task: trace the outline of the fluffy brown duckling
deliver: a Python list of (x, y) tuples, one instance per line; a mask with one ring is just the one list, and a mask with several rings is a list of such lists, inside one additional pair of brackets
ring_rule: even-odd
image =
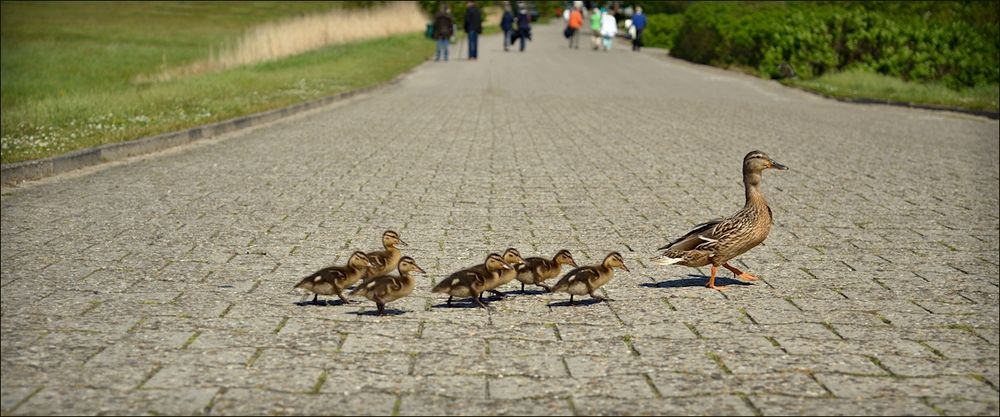
[(432, 293), (447, 293), (449, 297), (446, 304), (450, 305), (453, 297), (471, 297), (480, 307), (487, 308), (481, 297), (489, 283), (499, 282), (502, 271), (513, 268), (505, 262), (501, 256), (495, 253), (490, 253), (483, 264), (463, 269), (448, 276), (440, 282), (432, 289)]
[(787, 167), (776, 162), (760, 151), (753, 151), (746, 155), (743, 162), (743, 179), (745, 187), (745, 206), (732, 216), (722, 219), (717, 219), (697, 225), (683, 236), (658, 249), (663, 253), (651, 259), (658, 265), (670, 265), (675, 264), (692, 267), (699, 267), (711, 264), (711, 274), (705, 287), (716, 289), (715, 280), (718, 266), (722, 266), (734, 273), (737, 278), (746, 281), (753, 281), (759, 278), (736, 268), (728, 263), (733, 258), (760, 244), (767, 238), (772, 222), (772, 212), (760, 188), (762, 171), (769, 169), (787, 170)]
[(398, 263), (398, 275), (385, 275), (373, 277), (369, 282), (360, 285), (349, 293), (352, 295), (358, 295), (363, 296), (376, 303), (378, 310), (378, 315), (384, 315), (385, 304), (411, 294), (416, 284), (416, 280), (410, 274), (415, 272), (426, 273), (415, 262), (412, 258), (407, 256), (400, 259)]
[(586, 294), (597, 300), (604, 301), (611, 301), (611, 299), (595, 295), (594, 291), (604, 285), (613, 278), (613, 268), (621, 268), (628, 272), (630, 272), (624, 263), (622, 256), (617, 252), (610, 252), (600, 265), (580, 267), (572, 270), (565, 275), (552, 288), (552, 292), (566, 292), (571, 294), (569, 304), (574, 305), (573, 296)]
[(366, 283), (376, 277), (389, 274), (397, 269), (398, 262), (402, 256), (400, 251), (397, 247), (398, 245), (407, 246), (406, 242), (402, 241), (398, 233), (391, 230), (386, 230), (382, 236), (382, 242), (384, 250), (367, 253), (366, 255), (371, 265), (363, 278), (362, 283)]
[[(511, 266), (511, 268), (501, 270), (496, 280), (487, 283), (484, 292), (490, 292), (502, 298), (506, 295), (496, 290), (496, 289), (514, 280), (517, 275), (516, 267), (525, 262), (516, 248), (509, 248), (505, 250), (502, 258), (504, 262)], [(474, 267), (485, 271), (485, 264)]]
[(352, 302), (343, 296), (343, 291), (361, 279), (371, 265), (364, 253), (359, 251), (352, 254), (344, 266), (332, 266), (321, 269), (310, 275), (303, 278), (295, 287), (314, 292), (313, 304), (318, 304), (318, 295), (336, 295), (345, 303)]
[(568, 250), (562, 249), (551, 260), (539, 257), (530, 257), (525, 259), (524, 262), (516, 267), (516, 279), (522, 283), (521, 290), (523, 293), (525, 284), (530, 284), (542, 287), (547, 291), (551, 292), (552, 288), (542, 282), (548, 279), (557, 277), (561, 271), (561, 266), (565, 264), (574, 267), (578, 267)]

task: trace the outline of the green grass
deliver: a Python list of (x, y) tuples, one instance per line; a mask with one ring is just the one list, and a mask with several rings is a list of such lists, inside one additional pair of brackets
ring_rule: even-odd
[(822, 94), (841, 98), (882, 100), (918, 104), (954, 107), (968, 109), (997, 111), (1000, 98), (1000, 86), (994, 84), (958, 91), (948, 88), (941, 84), (930, 84), (909, 82), (892, 77), (859, 70), (850, 70), (842, 72), (825, 74), (812, 80), (786, 80), (785, 83)]
[(136, 83), (134, 77), (206, 58), (210, 49), (219, 50), (255, 24), (336, 7), (329, 2), (230, 2), (20, 3), (3, 2), (2, 7), (2, 113), (2, 135), (0, 139), (0, 163), (8, 163), (49, 157), (84, 148), (177, 130), (297, 103), (386, 81), (426, 60), (434, 45), (417, 34), (332, 46), (291, 58), (219, 72), (154, 83)]

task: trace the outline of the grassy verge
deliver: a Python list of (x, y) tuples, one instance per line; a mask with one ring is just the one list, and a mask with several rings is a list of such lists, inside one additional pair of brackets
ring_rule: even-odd
[(282, 60), (161, 82), (137, 83), (134, 77), (205, 58), (211, 48), (220, 48), (254, 25), (285, 17), (334, 8), (325, 2), (291, 3), (273, 2), (113, 3), (2, 3), (2, 134), (0, 138), (0, 163), (8, 163), (49, 157), (80, 149), (177, 130), (275, 108), (387, 81), (424, 61), (433, 50), (433, 44), (417, 34), (332, 46)]
[(980, 86), (959, 91), (951, 89), (939, 83), (915, 83), (884, 75), (858, 70), (850, 70), (836, 73), (828, 73), (812, 80), (787, 80), (783, 83), (832, 97), (855, 99), (869, 99), (980, 110), (998, 111), (998, 101), (1000, 101), (1000, 88), (997, 84)]

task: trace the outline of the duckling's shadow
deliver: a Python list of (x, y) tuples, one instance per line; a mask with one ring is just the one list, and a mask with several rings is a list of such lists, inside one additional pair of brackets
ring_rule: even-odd
[[(432, 305), (432, 308), (449, 308), (453, 309), (455, 308), (464, 309), (477, 308), (481, 308), (479, 305), (470, 299), (469, 301), (454, 301), (450, 304), (443, 302), (436, 305)], [(489, 304), (490, 300), (489, 298), (483, 298), (488, 302), (485, 304)]]
[[(402, 310), (396, 309), (384, 309), (384, 315), (389, 316), (394, 316), (401, 315), (407, 312)], [(363, 311), (359, 311), (354, 314), (361, 316), (378, 316), (378, 310), (365, 310)]]
[[(639, 286), (650, 288), (671, 288), (694, 287), (703, 287), (707, 284), (709, 277), (704, 275), (690, 274), (685, 279), (666, 280), (653, 283), (643, 283)], [(715, 282), (718, 287), (735, 285), (749, 286), (754, 284), (731, 278), (717, 276)]]
[(543, 289), (539, 290), (516, 290), (508, 292), (508, 294), (529, 295), (540, 295), (548, 293), (548, 291), (547, 291)]
[(348, 304), (341, 300), (336, 299), (334, 300), (318, 300), (315, 304), (312, 300), (306, 301), (295, 302), (294, 304), (301, 307), (306, 307), (313, 306), (317, 307), (330, 306), (339, 306)]
[(570, 304), (570, 302), (568, 299), (564, 301), (554, 302), (547, 305), (550, 307), (575, 307), (579, 306), (581, 307), (596, 304), (601, 302), (601, 300), (590, 298), (588, 299), (578, 300), (574, 300), (574, 304)]

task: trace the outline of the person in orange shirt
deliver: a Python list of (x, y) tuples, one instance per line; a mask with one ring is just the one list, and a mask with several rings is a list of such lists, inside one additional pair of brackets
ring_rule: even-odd
[(581, 9), (582, 5), (582, 1), (575, 1), (573, 9), (570, 13), (568, 21), (568, 28), (571, 33), (569, 37), (569, 47), (572, 48), (579, 49), (579, 33), (583, 23), (583, 15)]

